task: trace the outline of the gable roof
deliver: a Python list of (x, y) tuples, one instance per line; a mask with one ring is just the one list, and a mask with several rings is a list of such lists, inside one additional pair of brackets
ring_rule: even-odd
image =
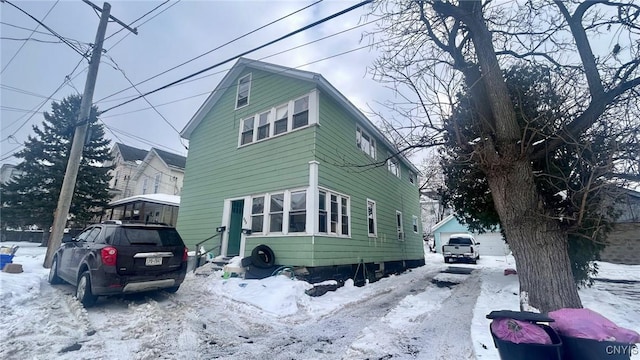
[(138, 160), (142, 161), (147, 155), (148, 151), (120, 143), (116, 143), (115, 146), (117, 146), (123, 159), (126, 161), (134, 162)]
[(173, 167), (181, 169), (184, 169), (186, 165), (186, 157), (176, 154), (161, 150), (156, 148), (152, 148), (151, 151), (154, 151), (169, 167)]
[[(222, 80), (196, 112), (181, 132), (180, 134), (183, 138), (189, 139), (193, 132), (206, 116), (222, 97), (226, 90), (233, 86), (237, 77), (247, 68), (268, 72), (300, 80), (303, 80), (315, 83), (318, 88), (322, 90), (345, 109), (351, 115), (358, 120), (361, 125), (385, 144), (388, 148), (397, 152), (397, 148), (380, 131), (366, 116), (320, 74), (245, 58), (239, 58), (232, 68), (227, 73)], [(399, 157), (413, 172), (419, 173), (416, 167), (401, 153)]]

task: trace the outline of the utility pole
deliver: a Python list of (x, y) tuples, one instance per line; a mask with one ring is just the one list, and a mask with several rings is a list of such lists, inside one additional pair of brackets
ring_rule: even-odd
[[(68, 160), (65, 174), (54, 218), (52, 229), (49, 240), (45, 259), (43, 264), (45, 268), (50, 268), (54, 252), (60, 245), (67, 219), (76, 182), (86, 136), (88, 127), (90, 113), (92, 106), (92, 102), (103, 45), (104, 39), (109, 18), (116, 19), (110, 16), (111, 5), (105, 2), (102, 10), (86, 0), (82, 0), (102, 12), (94, 44), (94, 48), (91, 57), (86, 80), (76, 127)], [(137, 34), (136, 29), (131, 29), (118, 20), (119, 23), (123, 25), (128, 29)]]

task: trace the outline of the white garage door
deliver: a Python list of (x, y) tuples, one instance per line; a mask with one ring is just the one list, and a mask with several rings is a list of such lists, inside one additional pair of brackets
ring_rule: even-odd
[[(482, 234), (473, 234), (474, 238), (480, 243), (480, 255), (502, 256), (508, 254), (510, 251), (507, 244), (503, 241), (500, 233), (486, 233)], [(437, 252), (441, 252), (442, 244), (446, 244), (453, 233), (448, 233), (444, 232), (440, 234), (440, 243), (436, 248)]]
[(507, 255), (510, 251), (507, 244), (504, 241), (500, 233), (486, 233), (482, 234), (474, 234), (475, 239), (480, 243), (480, 255), (487, 255), (500, 256)]

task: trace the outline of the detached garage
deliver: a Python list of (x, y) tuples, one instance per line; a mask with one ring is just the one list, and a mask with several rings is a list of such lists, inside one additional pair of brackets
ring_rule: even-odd
[(432, 234), (434, 235), (436, 252), (440, 253), (442, 249), (442, 245), (447, 243), (450, 236), (456, 233), (472, 233), (475, 238), (480, 244), (480, 254), (483, 255), (502, 256), (510, 253), (509, 247), (505, 242), (499, 230), (494, 232), (489, 232), (481, 234), (470, 232), (467, 227), (459, 223), (457, 219), (452, 215), (450, 215), (432, 227)]

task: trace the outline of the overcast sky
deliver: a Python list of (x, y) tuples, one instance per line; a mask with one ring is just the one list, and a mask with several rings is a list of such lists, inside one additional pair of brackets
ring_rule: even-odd
[[(112, 94), (131, 86), (118, 67), (136, 84), (317, 1), (171, 1), (165, 4), (161, 1), (111, 1), (111, 14), (128, 25), (159, 5), (163, 5), (133, 25), (138, 27), (138, 35), (131, 34), (114, 21), (109, 23), (104, 47), (106, 51), (101, 63), (93, 102), (102, 110), (121, 103), (138, 94), (134, 88), (112, 96)], [(64, 43), (49, 43), (58, 40), (40, 25), (30, 41), (16, 40), (28, 38), (38, 23), (6, 2), (0, 5), (1, 31), (1, 163), (17, 163), (18, 159), (9, 156), (33, 133), (31, 125), (43, 123), (42, 112), (50, 110), (50, 103), (45, 104), (29, 121), (30, 114), (58, 88), (81, 60), (81, 55)], [(368, 40), (360, 41), (363, 31), (372, 29), (371, 24), (277, 55), (272, 55), (354, 27), (367, 21), (363, 16), (371, 9), (365, 6), (244, 57), (320, 73), (361, 110), (393, 95), (367, 73), (367, 69), (377, 56), (369, 47), (339, 55), (368, 45)], [(101, 117), (107, 127), (107, 136), (114, 141), (145, 149), (153, 147), (186, 155), (178, 134), (235, 61), (199, 75), (200, 80), (188, 82), (146, 97), (168, 121), (171, 126), (142, 99), (109, 111)], [(324, 0), (285, 19), (139, 86), (139, 90), (144, 93), (251, 49), (356, 4), (360, 1)], [(21, 1), (9, 0), (62, 36), (80, 42), (84, 49), (94, 41), (99, 18), (90, 6), (80, 1)], [(69, 95), (83, 91), (88, 63), (85, 59), (71, 76), (73, 80), (54, 94), (53, 99), (59, 100)], [(103, 2), (94, 2), (101, 8)]]

